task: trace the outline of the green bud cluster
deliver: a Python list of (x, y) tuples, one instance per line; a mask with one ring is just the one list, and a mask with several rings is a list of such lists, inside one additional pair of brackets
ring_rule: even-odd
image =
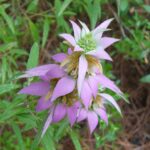
[(84, 52), (86, 52), (96, 49), (96, 41), (94, 41), (94, 40), (91, 33), (90, 33), (88, 34), (87, 34), (83, 37), (80, 39), (79, 40), (77, 44), (82, 48), (86, 51)]

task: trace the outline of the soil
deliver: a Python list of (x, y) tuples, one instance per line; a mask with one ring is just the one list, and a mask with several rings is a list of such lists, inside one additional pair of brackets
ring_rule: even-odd
[(150, 148), (150, 125), (149, 127), (150, 121), (150, 84), (142, 83), (139, 81), (141, 77), (149, 72), (150, 72), (150, 66), (145, 64), (141, 64), (141, 63), (135, 60), (130, 60), (125, 58), (127, 57), (119, 55), (114, 58), (114, 62), (118, 62), (113, 64), (113, 67), (114, 73), (121, 81), (121, 88), (122, 90), (130, 95), (129, 99), (130, 103), (131, 104), (124, 103), (123, 100), (120, 104), (120, 106), (123, 112), (124, 116), (122, 120), (122, 124), (124, 128), (124, 131), (123, 131), (118, 139), (118, 143), (122, 148), (120, 149), (127, 150), (134, 150), (132, 149), (139, 150), (149, 150)]

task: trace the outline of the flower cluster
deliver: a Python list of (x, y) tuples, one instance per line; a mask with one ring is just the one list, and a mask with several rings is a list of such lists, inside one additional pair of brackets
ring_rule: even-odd
[(123, 98), (123, 94), (117, 86), (109, 79), (103, 74), (103, 70), (100, 61), (104, 59), (105, 60), (112, 60), (108, 53), (104, 50), (109, 46), (119, 40), (114, 38), (108, 37), (102, 37), (103, 33), (108, 30), (107, 28), (110, 23), (113, 19), (108, 19), (93, 30), (91, 32), (86, 25), (86, 24), (80, 21), (82, 28), (79, 27), (75, 22), (71, 21), (74, 33), (74, 38), (72, 35), (64, 33), (59, 35), (68, 43), (68, 53), (59, 53), (51, 57), (56, 62), (53, 64), (49, 64), (36, 67), (26, 71), (21, 77), (26, 77), (26, 78), (38, 76), (40, 80), (39, 82), (33, 82), (28, 86), (19, 91), (20, 94), (27, 94), (31, 95), (40, 96), (36, 107), (36, 111), (42, 111), (48, 109), (48, 117), (43, 128), (43, 136), (46, 131), (49, 125), (58, 122), (67, 116), (71, 126), (75, 123), (87, 119), (90, 131), (92, 133), (98, 124), (98, 118), (108, 123), (108, 117), (106, 111), (105, 105), (110, 104), (115, 107), (121, 115), (121, 111), (118, 105), (112, 96), (108, 94), (101, 91), (100, 89), (105, 89), (107, 88), (116, 93)]

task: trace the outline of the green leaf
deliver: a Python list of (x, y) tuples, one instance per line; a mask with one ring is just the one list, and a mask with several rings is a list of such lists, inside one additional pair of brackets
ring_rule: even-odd
[(29, 57), (27, 64), (27, 69), (33, 68), (34, 67), (38, 65), (39, 53), (39, 48), (38, 43), (34, 43), (32, 47), (30, 52)]
[(11, 42), (9, 43), (1, 44), (0, 47), (0, 52), (5, 52), (3, 51), (9, 50), (17, 46), (17, 42)]
[(14, 27), (12, 18), (8, 15), (6, 13), (3, 6), (0, 6), (0, 13), (3, 17), (4, 19), (7, 23), (7, 24), (12, 32), (14, 35), (15, 33), (15, 27)]
[(0, 85), (0, 95), (1, 95), (5, 93), (10, 92), (10, 91), (18, 88), (19, 86), (15, 84), (4, 84)]
[(150, 13), (150, 6), (148, 5), (143, 5), (143, 7), (145, 10), (146, 11), (149, 13)]
[(75, 131), (71, 130), (69, 133), (70, 136), (74, 145), (76, 150), (82, 150), (81, 146), (77, 133)]
[(49, 128), (45, 134), (41, 142), (42, 142), (43, 146), (44, 146), (45, 150), (56, 150), (53, 138), (53, 134), (52, 133), (54, 132), (50, 131), (53, 129), (50, 127)]
[(120, 9), (122, 12), (126, 11), (128, 7), (128, 2), (129, 4), (128, 0), (121, 0), (120, 3)]
[(120, 15), (120, 12), (125, 12), (128, 8), (129, 3), (128, 0), (116, 0), (117, 4), (118, 11), (118, 15)]
[(70, 123), (66, 120), (62, 121), (64, 122), (61, 122), (60, 126), (56, 132), (55, 135), (55, 137), (54, 137), (56, 141), (59, 141), (61, 139), (64, 134), (64, 133), (66, 130), (69, 124)]
[(73, 0), (65, 0), (62, 5), (59, 12), (58, 11), (58, 16), (61, 16), (66, 8), (67, 8), (72, 1)]
[(25, 150), (25, 147), (22, 136), (19, 126), (17, 124), (13, 123), (12, 126), (14, 132), (18, 140), (18, 143), (20, 147), (20, 150)]
[(28, 12), (35, 12), (37, 9), (38, 4), (39, 0), (32, 0), (28, 6), (27, 9)]
[(50, 28), (50, 19), (49, 18), (45, 18), (44, 22), (43, 31), (42, 43), (42, 47), (43, 49), (45, 45), (47, 40)]
[(101, 8), (100, 4), (101, 4), (99, 0), (95, 0), (94, 2), (90, 1), (92, 2), (88, 1), (87, 0), (87, 5), (84, 5), (86, 11), (89, 17), (92, 30), (94, 28), (96, 24), (98, 19), (100, 18), (101, 14)]
[(145, 76), (140, 79), (141, 82), (146, 83), (150, 83), (150, 74), (149, 74)]
[(2, 64), (1, 68), (2, 78), (2, 83), (4, 83), (6, 79), (8, 69), (8, 65), (7, 58), (6, 57), (2, 57)]
[(36, 25), (37, 24), (35, 24), (31, 21), (29, 21), (30, 30), (31, 30), (32, 37), (35, 43), (36, 41), (38, 44), (39, 40), (39, 31)]

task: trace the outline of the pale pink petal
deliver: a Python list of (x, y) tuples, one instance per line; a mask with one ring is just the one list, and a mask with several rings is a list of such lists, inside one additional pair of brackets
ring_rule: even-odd
[(68, 76), (61, 78), (57, 83), (54, 89), (53, 94), (51, 100), (52, 101), (53, 101), (58, 98), (58, 97), (63, 96), (70, 93), (74, 90), (75, 86), (75, 81), (70, 77), (66, 77)]
[(115, 85), (115, 83), (108, 78), (102, 74), (100, 74), (94, 77), (99, 81), (100, 84), (103, 88), (107, 88), (111, 90), (120, 95), (122, 95), (122, 93), (119, 88)]
[(100, 118), (106, 122), (108, 125), (108, 117), (105, 109), (103, 108), (98, 108), (94, 109), (96, 113), (100, 116)]
[(79, 112), (78, 119), (77, 117), (77, 122), (79, 122), (86, 119), (87, 117), (87, 110), (83, 109), (82, 108)]
[(112, 104), (118, 111), (121, 115), (121, 111), (120, 108), (116, 102), (113, 97), (105, 93), (101, 93), (100, 95), (106, 100)]
[(59, 104), (55, 107), (53, 117), (53, 122), (57, 123), (58, 122), (64, 118), (66, 114), (66, 106), (63, 104)]
[(108, 53), (102, 48), (97, 49), (99, 50), (94, 50), (87, 53), (88, 54), (89, 54), (99, 59), (102, 59), (112, 61), (112, 59)]
[(72, 46), (75, 46), (76, 44), (76, 42), (73, 36), (70, 34), (62, 33), (64, 34), (60, 34), (60, 37), (64, 38), (65, 40), (69, 42)]
[(38, 101), (38, 103), (36, 107), (36, 111), (39, 112), (47, 109), (50, 108), (50, 107), (52, 104), (49, 98), (47, 101), (46, 96), (42, 96)]
[(101, 31), (103, 29), (107, 29), (107, 28), (112, 21), (113, 19), (112, 18), (107, 20), (106, 20), (103, 22), (92, 31), (93, 35), (99, 33), (99, 31)]
[(64, 53), (59, 53), (54, 55), (53, 54), (52, 59), (57, 62), (61, 62), (65, 60), (66, 59), (68, 55)]
[(79, 67), (78, 74), (77, 85), (79, 96), (80, 96), (82, 88), (86, 73), (88, 67), (88, 63), (84, 55), (81, 55), (79, 59)]
[(83, 22), (79, 20), (80, 23), (82, 27), (81, 36), (83, 37), (90, 32), (86, 24)]
[(35, 76), (43, 76), (44, 75), (53, 68), (58, 67), (58, 65), (54, 64), (47, 64), (49, 65), (44, 65), (33, 68), (24, 72), (26, 73), (22, 75), (18, 78), (27, 78)]
[(91, 111), (89, 111), (88, 114), (88, 123), (91, 135), (92, 133), (95, 129), (98, 124), (98, 117), (96, 113)]
[(62, 70), (64, 69), (59, 66), (53, 68), (52, 69), (45, 74), (46, 75), (39, 77), (43, 80), (49, 82), (50, 80), (63, 77), (65, 74), (64, 70)]
[(97, 79), (94, 78), (94, 76), (89, 76), (88, 81), (88, 83), (91, 89), (93, 96), (96, 98), (98, 90), (98, 84), (99, 84), (97, 80)]
[(49, 114), (49, 115), (44, 125), (42, 132), (42, 137), (43, 137), (47, 130), (49, 126), (52, 122), (53, 112), (53, 107), (52, 109)]
[(118, 41), (119, 41), (119, 39), (108, 37), (103, 37), (100, 39), (100, 43), (101, 45), (104, 49), (108, 47), (114, 43)]
[(83, 84), (83, 87), (81, 93), (81, 99), (86, 109), (88, 109), (88, 108), (91, 104), (92, 92), (87, 80), (85, 80)]
[(38, 96), (42, 96), (48, 93), (48, 92), (50, 88), (50, 84), (47, 82), (34, 82), (36, 83), (32, 83), (28, 86), (24, 88), (17, 93), (21, 94), (25, 94)]
[(77, 42), (80, 38), (81, 30), (79, 26), (73, 21), (70, 21), (72, 25), (74, 33), (74, 36)]

